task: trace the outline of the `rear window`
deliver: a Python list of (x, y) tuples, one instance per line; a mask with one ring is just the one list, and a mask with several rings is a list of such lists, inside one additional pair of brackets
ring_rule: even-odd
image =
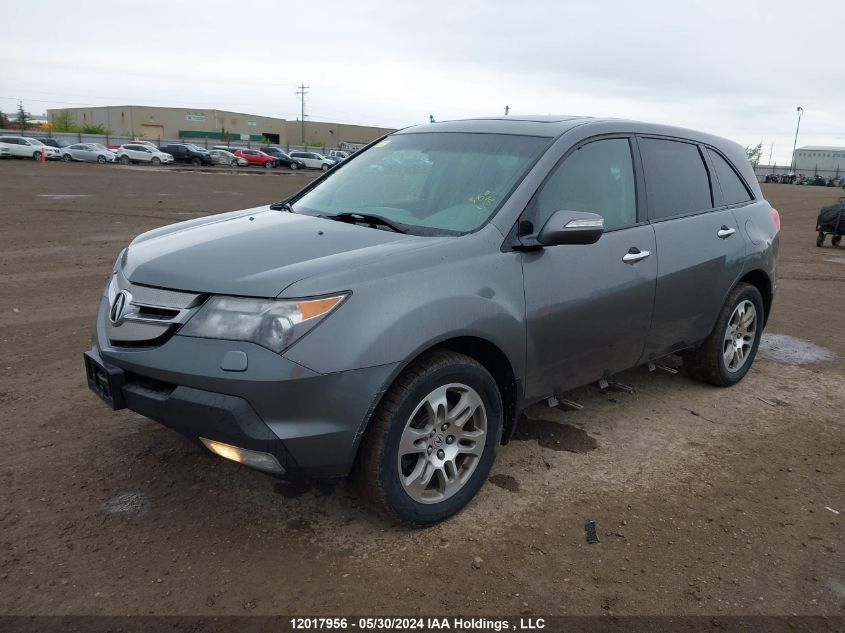
[(644, 138), (639, 141), (646, 180), (646, 186), (649, 214), (651, 220), (704, 211), (712, 208), (713, 204), (708, 173), (697, 145), (685, 142), (660, 139)]
[(745, 184), (727, 160), (718, 153), (708, 148), (708, 154), (714, 170), (715, 174), (723, 195), (723, 204), (730, 205), (745, 203), (753, 199)]

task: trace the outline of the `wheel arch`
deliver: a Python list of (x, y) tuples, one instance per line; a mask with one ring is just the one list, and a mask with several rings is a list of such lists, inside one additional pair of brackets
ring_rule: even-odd
[(477, 361), (489, 372), (495, 380), (502, 398), (503, 408), (503, 424), (501, 445), (508, 443), (515, 429), (517, 416), (521, 399), (521, 387), (514, 371), (511, 361), (500, 347), (486, 338), (474, 335), (457, 335), (431, 342), (410, 355), (394, 369), (368, 411), (355, 440), (354, 454), (357, 462), (361, 441), (370, 425), (372, 418), (390, 387), (406, 368), (424, 355), (436, 349), (443, 349), (463, 354)]
[(738, 281), (738, 283), (747, 283), (757, 288), (760, 293), (763, 300), (764, 311), (763, 326), (767, 323), (770, 314), (773, 301), (773, 287), (771, 279), (767, 273), (760, 269), (755, 269), (744, 274)]

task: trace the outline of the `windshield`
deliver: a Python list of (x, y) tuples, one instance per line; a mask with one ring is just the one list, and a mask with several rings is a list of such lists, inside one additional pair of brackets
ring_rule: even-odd
[(35, 138), (25, 137), (28, 142), (32, 145), (44, 145), (44, 143), (40, 140)]
[(452, 133), (408, 133), (388, 137), (353, 159), (336, 167), (337, 171), (295, 202), (294, 211), (314, 215), (333, 215), (341, 213), (362, 213), (375, 214), (410, 227), (413, 233), (457, 234), (475, 230), (488, 220), (529, 167), (548, 145), (549, 138), (494, 134)]
[(107, 149), (104, 145), (96, 143), (92, 143), (94, 144), (90, 144), (90, 147), (96, 149), (100, 149), (105, 150)]
[(186, 147), (194, 151), (201, 152), (206, 151), (202, 148), (193, 144), (185, 144)]

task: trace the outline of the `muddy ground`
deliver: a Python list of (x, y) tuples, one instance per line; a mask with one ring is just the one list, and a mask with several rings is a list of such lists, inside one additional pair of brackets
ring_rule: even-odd
[[(375, 518), (344, 483), (328, 490), (293, 488), (203, 452), (171, 431), (130, 412), (111, 413), (86, 389), (82, 364), (102, 286), (118, 251), (139, 232), (172, 222), (275, 200), (303, 185), (312, 175), (300, 173), (178, 173), (168, 170), (5, 161), (0, 166), (0, 611), (9, 614), (639, 614), (845, 614), (845, 424), (845, 312), (845, 249), (815, 248), (813, 227), (817, 209), (845, 191), (771, 184), (764, 191), (783, 216), (779, 287), (764, 352), (745, 381), (729, 391), (699, 384), (682, 376), (635, 370), (620, 376), (635, 392), (603, 394), (591, 386), (569, 395), (586, 406), (580, 413), (532, 407), (514, 442), (501, 449), (491, 479), (474, 502), (458, 517), (426, 531), (408, 531)], [(583, 525), (596, 521), (600, 544), (586, 545)]]

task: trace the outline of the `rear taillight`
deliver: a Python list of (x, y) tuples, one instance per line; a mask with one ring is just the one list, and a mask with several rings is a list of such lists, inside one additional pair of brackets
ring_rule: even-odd
[(776, 228), (776, 232), (779, 232), (781, 228), (781, 219), (778, 211), (774, 207), (771, 210), (773, 220), (775, 224)]

